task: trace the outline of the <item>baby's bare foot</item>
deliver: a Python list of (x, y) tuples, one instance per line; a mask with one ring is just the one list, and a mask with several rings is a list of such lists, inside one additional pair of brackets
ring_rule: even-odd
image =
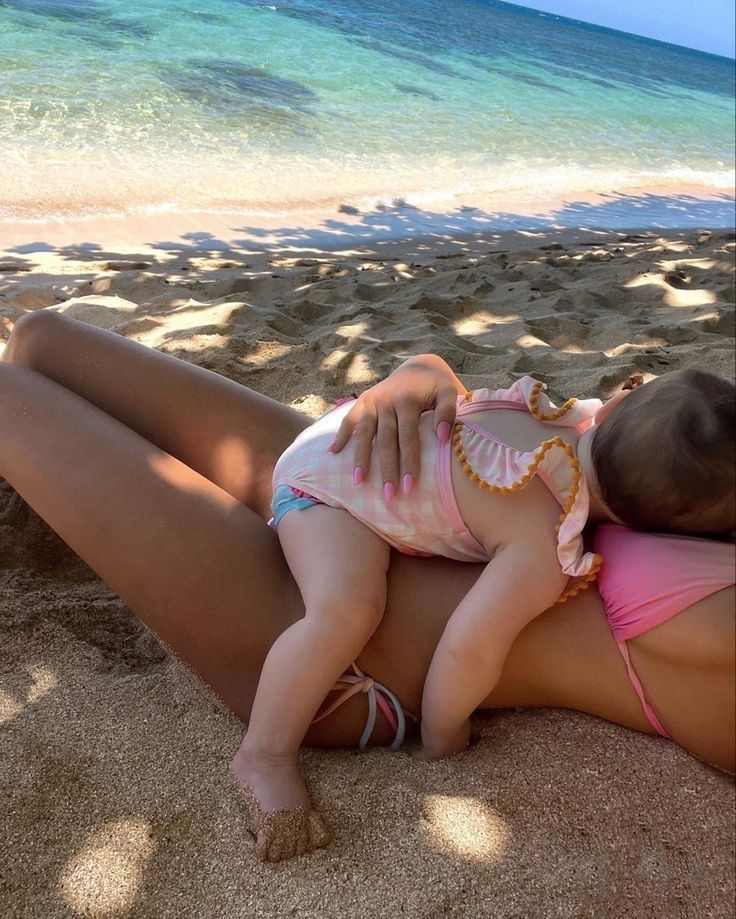
[(249, 819), (249, 829), (256, 841), (256, 855), (261, 861), (278, 862), (309, 853), (315, 849), (325, 846), (331, 841), (332, 835), (319, 813), (309, 805), (300, 805), (293, 808), (269, 812), (262, 809), (249, 786), (242, 786)]
[(230, 765), (231, 770), (241, 786), (249, 786), (262, 811), (272, 812), (310, 804), (308, 791), (299, 771), (297, 755), (272, 755), (252, 747), (246, 738)]
[(248, 828), (256, 840), (256, 855), (260, 860), (276, 862), (306, 853), (330, 843), (331, 834), (318, 812), (312, 808), (307, 789), (298, 770), (296, 758), (271, 757), (249, 751), (243, 745), (231, 764), (231, 770), (244, 794), (248, 817)]

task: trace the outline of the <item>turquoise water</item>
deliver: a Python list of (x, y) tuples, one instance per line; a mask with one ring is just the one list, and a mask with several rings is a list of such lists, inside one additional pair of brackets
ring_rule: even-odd
[(489, 0), (324, 0), (275, 0), (271, 3), (223, 0), (0, 0), (0, 216), (6, 219), (115, 214), (159, 208), (277, 214), (344, 203), (362, 207), (401, 198), (421, 207), (507, 196), (534, 197), (645, 187), (666, 190), (692, 184), (728, 188), (733, 180), (733, 61), (633, 37)]

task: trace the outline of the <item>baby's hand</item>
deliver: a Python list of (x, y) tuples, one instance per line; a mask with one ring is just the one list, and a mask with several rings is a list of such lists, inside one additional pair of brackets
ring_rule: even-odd
[(422, 726), (422, 748), (414, 754), (415, 758), (422, 761), (435, 760), (451, 756), (462, 751), (468, 747), (470, 740), (471, 721), (467, 718), (455, 731), (439, 733), (431, 731)]

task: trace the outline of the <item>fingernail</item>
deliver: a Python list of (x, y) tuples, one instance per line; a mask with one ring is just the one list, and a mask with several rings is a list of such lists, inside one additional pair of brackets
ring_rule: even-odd
[(448, 442), (450, 438), (451, 428), (448, 422), (442, 420), (437, 428), (437, 436), (441, 443), (445, 443)]
[(361, 466), (355, 466), (353, 474), (353, 485), (356, 486), (361, 484), (364, 480), (364, 475), (363, 470)]
[(393, 499), (395, 494), (395, 490), (393, 485), (391, 482), (387, 482), (384, 484), (383, 491), (385, 499), (389, 504)]
[(408, 495), (413, 486), (413, 477), (411, 473), (406, 473), (402, 479), (402, 491), (404, 495)]
[(332, 441), (326, 449), (325, 453), (331, 453), (333, 452), (336, 445), (336, 441)]

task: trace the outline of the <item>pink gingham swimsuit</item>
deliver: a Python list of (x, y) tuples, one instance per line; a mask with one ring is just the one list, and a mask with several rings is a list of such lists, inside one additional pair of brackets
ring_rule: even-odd
[(300, 496), (309, 496), (332, 507), (345, 509), (401, 552), (412, 555), (441, 556), (467, 562), (488, 562), (491, 558), (469, 531), (459, 512), (451, 481), (451, 465), (454, 452), (468, 475), (481, 487), (504, 493), (522, 488), (535, 475), (539, 476), (563, 509), (557, 536), (558, 556), (563, 572), (585, 583), (595, 577), (601, 558), (583, 550), (582, 532), (588, 517), (588, 491), (571, 447), (559, 438), (552, 438), (533, 451), (523, 452), (503, 442), (472, 421), (475, 414), (492, 409), (523, 410), (551, 425), (575, 429), (580, 433), (592, 425), (594, 416), (602, 404), (598, 399), (570, 400), (559, 410), (546, 396), (544, 384), (526, 376), (507, 389), (477, 389), (466, 397), (458, 396), (455, 432), (450, 442), (441, 443), (434, 432), (432, 412), (424, 413), (419, 420), (421, 471), (409, 495), (398, 494), (390, 503), (384, 499), (381, 469), (377, 455), (372, 459), (370, 473), (362, 484), (354, 486), (352, 450), (330, 455), (326, 451), (350, 406), (349, 402), (332, 409), (301, 433), (275, 464), (273, 487), (287, 486)]

